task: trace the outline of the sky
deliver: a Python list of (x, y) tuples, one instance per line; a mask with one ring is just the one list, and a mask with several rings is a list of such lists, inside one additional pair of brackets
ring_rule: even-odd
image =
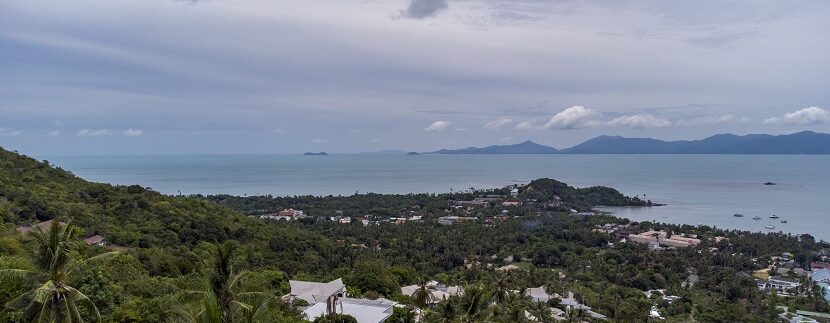
[(718, 133), (789, 133), (806, 130), (830, 133), (830, 1), (760, 1), (398, 0), (325, 0), (303, 1), (257, 0), (165, 0), (55, 1), (1, 0), (0, 5), (0, 146), (30, 154), (155, 154), (296, 153), (308, 151), (361, 152), (394, 149), (417, 151), (533, 141), (562, 149), (601, 134), (666, 139), (699, 139)]

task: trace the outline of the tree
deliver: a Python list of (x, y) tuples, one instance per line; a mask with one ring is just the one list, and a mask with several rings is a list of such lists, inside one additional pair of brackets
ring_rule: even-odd
[(215, 253), (212, 264), (208, 264), (209, 270), (207, 277), (207, 289), (199, 291), (188, 291), (181, 297), (186, 301), (197, 301), (196, 311), (194, 315), (181, 306), (173, 311), (182, 320), (189, 322), (218, 323), (255, 322), (265, 314), (269, 305), (273, 298), (262, 292), (247, 292), (239, 289), (241, 282), (248, 273), (247, 271), (235, 272), (232, 265), (236, 250), (236, 245), (229, 240), (222, 244), (215, 244)]
[(22, 281), (29, 284), (33, 288), (5, 304), (8, 309), (23, 309), (23, 319), (32, 322), (66, 322), (77, 323), (85, 321), (81, 309), (86, 310), (86, 316), (93, 316), (95, 321), (101, 321), (100, 313), (92, 300), (75, 288), (67, 284), (68, 280), (91, 266), (103, 262), (118, 253), (114, 252), (105, 253), (86, 259), (77, 259), (72, 252), (77, 249), (79, 241), (75, 236), (76, 230), (72, 226), (53, 221), (49, 229), (45, 230), (38, 226), (27, 235), (35, 240), (34, 270), (10, 269), (0, 269), (0, 283), (9, 284), (15, 281)]
[(435, 301), (435, 297), (433, 293), (434, 287), (430, 286), (427, 286), (426, 282), (422, 282), (419, 287), (412, 295), (413, 303), (418, 307), (422, 309), (426, 308), (427, 306)]

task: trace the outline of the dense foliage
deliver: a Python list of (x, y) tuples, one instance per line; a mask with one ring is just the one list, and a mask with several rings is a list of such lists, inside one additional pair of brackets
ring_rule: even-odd
[[(509, 189), (436, 194), (269, 197), (196, 196), (172, 198), (138, 186), (117, 186), (87, 182), (51, 165), (0, 149), (0, 214), (4, 228), (0, 237), (0, 269), (40, 270), (37, 241), (16, 232), (13, 228), (52, 219), (72, 224), (71, 258), (80, 260), (106, 254), (105, 248), (80, 243), (79, 238), (100, 234), (120, 253), (67, 277), (65, 283), (91, 299), (104, 322), (159, 322), (210, 309), (216, 313), (241, 312), (234, 320), (244, 322), (244, 311), (232, 310), (239, 295), (265, 298), (244, 300), (247, 306), (262, 305), (262, 311), (249, 321), (290, 322), (299, 320), (298, 308), (279, 300), (288, 291), (287, 278), (322, 281), (343, 277), (351, 295), (373, 298), (381, 296), (411, 305), (405, 309), (396, 309), (395, 318), (403, 322), (412, 319), (415, 306), (422, 307), (427, 303), (400, 295), (400, 287), (433, 279), (445, 284), (464, 286), (465, 292), (424, 309), (423, 317), (435, 322), (472, 321), (521, 321), (525, 311), (544, 318), (551, 304), (535, 304), (511, 291), (542, 286), (561, 296), (573, 291), (574, 297), (615, 322), (647, 321), (649, 309), (657, 304), (670, 321), (745, 322), (775, 321), (775, 305), (828, 312), (828, 304), (814, 296), (782, 298), (760, 292), (752, 279), (740, 274), (767, 266), (768, 256), (791, 251), (801, 265), (818, 258), (816, 251), (830, 246), (807, 235), (755, 234), (702, 227), (631, 223), (636, 230), (657, 229), (696, 234), (706, 242), (694, 248), (649, 252), (644, 245), (620, 243), (618, 237), (593, 230), (606, 223), (629, 224), (627, 220), (604, 215), (579, 215), (569, 212), (571, 208), (583, 211), (597, 205), (647, 205), (651, 202), (629, 198), (610, 188), (575, 188), (550, 179), (535, 180), (522, 190), (518, 199), (537, 201), (510, 209), (510, 216), (487, 222), (502, 209), (497, 203), (465, 212), (481, 221), (443, 226), (435, 218), (460, 212), (452, 203), (489, 195), (510, 195)], [(303, 209), (310, 217), (301, 221), (267, 221), (244, 215), (271, 213), (286, 208)], [(5, 304), (32, 289), (30, 284), (9, 281), (0, 285), (0, 303)], [(662, 289), (681, 298), (670, 304), (645, 297), (644, 290)], [(373, 216), (370, 226), (357, 221), (344, 224), (327, 220), (327, 216)], [(23, 321), (24, 310), (8, 306), (0, 321)], [(390, 216), (422, 215), (424, 220), (399, 224), (381, 221)], [(519, 269), (505, 274), (493, 269), (506, 264), (511, 255)], [(701, 278), (694, 286), (680, 287), (692, 272)], [(82, 311), (78, 314), (92, 321), (94, 314)], [(715, 244), (714, 236), (728, 238)], [(571, 314), (588, 319), (583, 312)], [(186, 293), (200, 297), (187, 299)]]

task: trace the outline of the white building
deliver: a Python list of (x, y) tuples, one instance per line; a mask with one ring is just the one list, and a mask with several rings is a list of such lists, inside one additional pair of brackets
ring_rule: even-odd
[[(336, 308), (337, 314), (345, 314), (354, 317), (358, 323), (381, 323), (386, 321), (393, 313), (393, 306), (397, 303), (384, 299), (373, 300), (350, 298), (345, 297), (337, 299)], [(304, 315), (311, 321), (319, 317), (326, 315), (327, 303), (325, 301), (315, 304), (307, 308), (303, 311)]]
[(797, 289), (801, 284), (797, 279), (793, 279), (784, 277), (776, 276), (771, 276), (768, 280), (768, 289), (775, 289), (779, 293), (786, 293), (791, 292)]
[(290, 280), (289, 282), (291, 289), (290, 293), (285, 298), (291, 298), (302, 299), (310, 304), (323, 303), (325, 309), (325, 303), (328, 298), (333, 295), (346, 296), (346, 287), (341, 279), (339, 278), (328, 283), (310, 282)]

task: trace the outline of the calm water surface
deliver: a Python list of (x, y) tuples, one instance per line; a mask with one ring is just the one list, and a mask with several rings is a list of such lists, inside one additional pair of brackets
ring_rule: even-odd
[[(38, 156), (91, 181), (119, 184), (140, 184), (168, 194), (184, 193), (252, 195), (257, 194), (290, 195), (311, 194), (318, 195), (372, 192), (384, 193), (434, 192), (503, 186), (515, 181), (525, 181), (542, 177), (554, 178), (576, 186), (606, 185), (616, 188), (628, 195), (637, 195), (669, 205), (655, 208), (611, 209), (615, 214), (634, 220), (713, 225), (719, 227), (763, 231), (765, 225), (775, 225), (777, 231), (812, 234), (821, 239), (830, 240), (830, 219), (826, 207), (830, 194), (830, 156), (712, 155), (431, 155), (411, 156), (389, 155), (340, 155), (318, 156), (270, 155), (182, 155), (178, 156)], [(762, 186), (765, 181), (778, 182), (775, 186)], [(780, 215), (780, 220), (768, 219), (771, 214)], [(734, 218), (733, 213), (742, 213), (746, 217)], [(751, 218), (756, 215), (764, 219), (756, 221)], [(779, 223), (785, 219), (790, 223)]]

